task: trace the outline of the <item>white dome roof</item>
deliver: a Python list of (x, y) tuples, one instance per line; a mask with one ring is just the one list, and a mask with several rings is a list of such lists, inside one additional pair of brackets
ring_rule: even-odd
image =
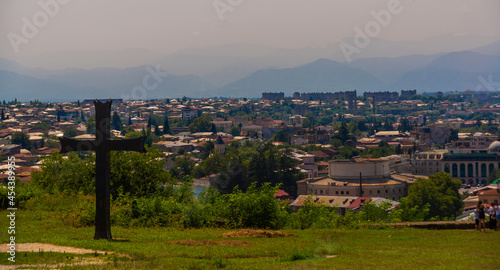
[(500, 148), (500, 141), (495, 141), (491, 143), (488, 149), (488, 152), (492, 152), (494, 153), (499, 152)]

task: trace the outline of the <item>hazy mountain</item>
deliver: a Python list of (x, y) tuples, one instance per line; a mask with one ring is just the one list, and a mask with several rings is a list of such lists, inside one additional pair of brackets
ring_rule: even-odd
[[(41, 73), (49, 73), (43, 78), (36, 78), (9, 71), (1, 70), (0, 81), (0, 91), (2, 99), (10, 100), (14, 98), (21, 100), (35, 99), (59, 101), (92, 98), (107, 98), (111, 97), (122, 98), (134, 97), (140, 99), (192, 96), (202, 96), (202, 92), (213, 87), (201, 78), (194, 75), (173, 76), (175, 75), (160, 75), (160, 81), (156, 81), (144, 66), (126, 69), (117, 69), (103, 68), (90, 70), (76, 69), (69, 69), (54, 71), (45, 70)], [(139, 91), (132, 91), (136, 87), (141, 87), (145, 78), (147, 84), (153, 86), (153, 90)], [(155, 67), (149, 67), (149, 70), (155, 70)], [(25, 72), (30, 69), (21, 69)]]
[(497, 85), (494, 80), (500, 78), (500, 56), (490, 56), (468, 51), (445, 54), (429, 64), (419, 69), (405, 73), (397, 82), (392, 85), (393, 88), (407, 89), (405, 88), (417, 89), (421, 92), (426, 91), (439, 91), (460, 90), (482, 88), (482, 78), (488, 80), (491, 76), (493, 84)]
[(162, 54), (143, 49), (129, 49), (125, 50), (115, 50), (93, 51), (64, 51), (47, 53), (33, 56), (26, 57), (18, 56), (15, 60), (23, 65), (33, 67), (43, 66), (45, 69), (54, 70), (58, 69), (75, 68), (89, 69), (110, 67), (115, 68), (123, 68), (142, 65), (147, 65), (164, 55)]
[[(25, 66), (36, 66), (45, 65), (45, 69), (30, 69), (26, 71), (21, 71), (3, 67), (0, 62), (0, 68), (37, 78), (46, 78), (50, 75), (64, 74), (59, 72), (67, 67), (85, 69), (108, 68), (126, 68), (147, 65), (155, 66), (159, 64), (162, 69), (173, 75), (196, 75), (202, 78), (214, 87), (218, 88), (248, 76), (259, 69), (279, 68), (291, 68), (310, 63), (321, 58), (326, 58), (341, 62), (347, 62), (339, 46), (344, 42), (353, 46), (353, 38), (346, 38), (340, 42), (327, 44), (319, 47), (310, 47), (291, 49), (275, 48), (267, 46), (239, 43), (185, 49), (171, 54), (164, 54), (141, 49), (134, 49), (114, 51), (55, 52), (27, 58), (16, 58), (17, 62)], [(498, 42), (484, 46), (493, 40), (478, 36), (465, 35), (463, 36), (438, 36), (419, 41), (392, 41), (377, 39), (371, 39), (368, 46), (361, 49), (361, 53), (350, 55), (353, 61), (375, 57), (380, 58), (397, 58), (410, 55), (434, 55), (457, 51), (477, 49), (479, 53), (498, 55), (499, 46)], [(392, 70), (374, 69), (384, 82), (393, 82), (399, 74), (409, 71), (410, 65), (405, 66), (402, 62), (393, 74)], [(367, 69), (363, 65), (358, 68)], [(422, 66), (418, 63), (415, 68)], [(408, 61), (417, 60), (409, 58)]]
[(472, 50), (471, 51), (483, 54), (490, 55), (500, 55), (500, 40), (493, 43), (483, 46), (476, 48)]
[(405, 73), (424, 67), (442, 55), (443, 54), (434, 54), (432, 55), (415, 55), (396, 57), (397, 58), (378, 57), (362, 59), (351, 62), (349, 65), (354, 68), (358, 68), (364, 70), (378, 78), (387, 84), (391, 84), (397, 81)]
[(106, 98), (106, 95), (101, 90), (83, 87), (79, 87), (66, 83), (34, 78), (28, 76), (22, 75), (8, 71), (0, 70), (0, 85), (1, 99), (10, 101), (16, 98), (22, 101), (26, 101), (36, 99), (43, 101), (65, 101), (89, 98)]
[(385, 86), (381, 81), (365, 71), (349, 67), (346, 64), (326, 59), (320, 59), (312, 63), (294, 68), (260, 70), (247, 77), (230, 84), (222, 88), (210, 92), (217, 96), (245, 97), (256, 97), (260, 96), (262, 92), (277, 92), (282, 91), (289, 95), (296, 91), (304, 92), (317, 91), (334, 91), (358, 89), (382, 90)]
[[(136, 98), (157, 98), (189, 96), (193, 97), (214, 96), (235, 96), (258, 97), (262, 91), (283, 91), (290, 94), (296, 91), (337, 91), (357, 89), (361, 93), (365, 91), (398, 91), (402, 89), (416, 89), (420, 92), (474, 89), (487, 81), (496, 86), (500, 77), (499, 54), (494, 54), (500, 45), (500, 41), (469, 51), (465, 51), (427, 55), (410, 55), (398, 57), (375, 57), (356, 60), (349, 63), (323, 59), (318, 60), (318, 54), (327, 55), (334, 49), (333, 45), (325, 48), (308, 48), (293, 50), (277, 50), (267, 47), (242, 44), (208, 47), (203, 50), (191, 49), (159, 59), (155, 65), (147, 66), (142, 65), (122, 69), (112, 68), (102, 68), (90, 69), (72, 68), (56, 70), (26, 67), (15, 61), (0, 58), (0, 70), (3, 70), (0, 85), (0, 96), (10, 96), (25, 100), (42, 96), (56, 100), (72, 100), (80, 96), (89, 98), (98, 97), (123, 97), (132, 96), (134, 87), (141, 86), (145, 77), (151, 85), (157, 82), (148, 77), (148, 69), (155, 70), (157, 66), (168, 73), (153, 90), (143, 93), (135, 91)], [(245, 51), (253, 57), (245, 57)], [(36, 92), (38, 85), (41, 90)]]

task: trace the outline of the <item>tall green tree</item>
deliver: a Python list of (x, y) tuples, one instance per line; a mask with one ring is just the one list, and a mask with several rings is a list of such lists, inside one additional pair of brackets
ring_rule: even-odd
[(163, 124), (163, 134), (171, 134), (172, 131), (171, 130), (169, 123), (168, 117), (168, 113), (166, 110)]
[(22, 132), (16, 132), (12, 135), (11, 139), (11, 143), (21, 145), (22, 148), (25, 149), (30, 149), (31, 145), (30, 141), (29, 140), (29, 135), (26, 134)]
[(74, 127), (67, 127), (63, 128), (63, 131), (64, 137), (72, 138), (78, 135), (78, 130)]
[(202, 132), (210, 132), (212, 128), (212, 123), (209, 117), (205, 116), (202, 116), (195, 118), (192, 123), (188, 126), (188, 128), (191, 133)]
[(461, 185), (461, 181), (451, 178), (450, 174), (443, 172), (438, 172), (437, 174), (429, 176), (429, 179), (422, 178), (418, 179), (415, 183), (411, 185), (408, 191), (407, 202), (407, 206), (411, 208), (417, 206), (423, 206), (429, 203), (429, 211), (426, 217), (427, 220), (432, 219), (453, 219), (462, 213), (463, 205), (459, 191)]
[(96, 129), (95, 116), (95, 115), (88, 117), (86, 124), (85, 122), (87, 133), (90, 134), (95, 134)]
[(113, 129), (117, 130), (121, 130), (122, 128), (122, 122), (117, 112), (115, 111), (114, 110), (112, 117), (112, 119), (111, 124)]

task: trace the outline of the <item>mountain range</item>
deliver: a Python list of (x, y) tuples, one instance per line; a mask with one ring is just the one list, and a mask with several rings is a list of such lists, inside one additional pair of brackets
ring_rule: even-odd
[[(349, 62), (334, 61), (335, 57), (322, 50), (305, 49), (301, 50), (274, 50), (267, 47), (242, 44), (183, 51), (159, 58), (151, 65), (142, 65), (124, 68), (96, 68), (92, 69), (72, 68), (51, 70), (47, 69), (26, 67), (14, 61), (0, 58), (0, 99), (11, 100), (15, 98), (25, 101), (32, 99), (56, 101), (73, 101), (78, 99), (99, 98), (123, 98), (132, 97), (144, 99), (187, 96), (194, 97), (260, 97), (262, 92), (285, 92), (288, 96), (297, 91), (302, 92), (322, 91), (331, 92), (357, 89), (359, 94), (368, 91), (398, 91), (402, 89), (416, 89), (420, 92), (448, 91), (485, 88), (484, 82), (489, 80), (497, 88), (496, 80), (500, 77), (500, 41), (470, 50), (429, 54), (404, 55), (396, 57), (368, 57)], [(150, 72), (158, 67), (164, 72), (159, 82)], [(144, 87), (153, 89), (142, 91), (132, 90)]]

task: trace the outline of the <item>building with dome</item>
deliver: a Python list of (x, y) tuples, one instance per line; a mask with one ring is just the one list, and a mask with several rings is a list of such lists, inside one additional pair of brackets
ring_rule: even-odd
[(496, 141), (497, 137), (491, 134), (479, 133), (470, 134), (466, 133), (458, 133), (459, 139), (446, 144), (446, 149), (438, 149), (421, 152), (416, 152), (411, 159), (411, 173), (419, 175), (432, 175), (440, 171), (448, 172), (452, 177), (465, 183), (474, 184), (486, 184), (489, 177), (492, 172), (500, 168), (500, 141)]
[(350, 160), (333, 160), (329, 161), (328, 176), (305, 179), (297, 182), (297, 192), (298, 196), (303, 195), (343, 196), (364, 197), (381, 197), (397, 201), (406, 196), (410, 185), (418, 178), (426, 176), (413, 175), (406, 173), (397, 173), (390, 170), (390, 161), (383, 159), (372, 159), (354, 158)]
[(500, 168), (500, 141), (495, 141), (490, 143), (486, 151), (477, 151), (471, 150), (466, 153), (451, 153), (443, 154), (442, 162), (442, 170), (451, 174), (452, 177), (462, 181), (463, 183), (476, 184), (486, 184), (489, 177), (492, 172)]

